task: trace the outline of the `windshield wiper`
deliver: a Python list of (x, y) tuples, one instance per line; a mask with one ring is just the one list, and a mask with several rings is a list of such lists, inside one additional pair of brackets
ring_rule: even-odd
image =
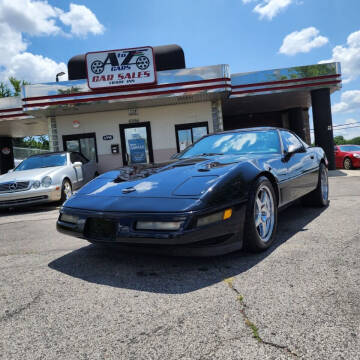
[(196, 156), (212, 156), (221, 155), (225, 155), (222, 153), (203, 153), (195, 155)]

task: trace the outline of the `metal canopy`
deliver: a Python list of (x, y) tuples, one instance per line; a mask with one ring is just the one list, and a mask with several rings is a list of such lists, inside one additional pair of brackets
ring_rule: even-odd
[(48, 133), (47, 122), (47, 117), (135, 108), (216, 100), (222, 99), (224, 117), (238, 114), (279, 111), (299, 107), (307, 108), (311, 106), (311, 90), (328, 88), (331, 93), (341, 88), (341, 74), (340, 63), (329, 63), (298, 67), (234, 74), (230, 76), (229, 65), (221, 65), (184, 69), (161, 71), (157, 73), (158, 79), (157, 84), (152, 86), (122, 89), (108, 89), (93, 91), (89, 89), (86, 79), (61, 82), (27, 85), (23, 88), (22, 97), (17, 97), (0, 99), (0, 135), (14, 136), (40, 135)]

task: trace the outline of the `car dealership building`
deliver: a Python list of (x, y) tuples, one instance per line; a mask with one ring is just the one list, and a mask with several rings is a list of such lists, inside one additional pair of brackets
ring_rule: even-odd
[(159, 162), (165, 161), (205, 134), (219, 131), (258, 126), (276, 126), (290, 129), (310, 143), (310, 134), (308, 109), (312, 106), (314, 125), (315, 143), (324, 149), (329, 160), (329, 168), (335, 168), (330, 94), (341, 88), (341, 72), (339, 63), (330, 63), (271, 70), (231, 74), (229, 66), (225, 64), (192, 68), (186, 68), (183, 50), (177, 45), (104, 51), (75, 56), (68, 63), (68, 81), (25, 85), (21, 96), (0, 99), (0, 172), (4, 173), (15, 166), (11, 138), (48, 134), (51, 151), (79, 151), (89, 158), (97, 159), (100, 173), (129, 164)]

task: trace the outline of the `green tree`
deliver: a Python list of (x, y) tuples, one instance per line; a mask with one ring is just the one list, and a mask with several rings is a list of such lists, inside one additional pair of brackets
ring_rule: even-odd
[(342, 136), (335, 136), (334, 139), (334, 143), (337, 145), (341, 145), (346, 144), (346, 141), (344, 137)]
[(4, 82), (0, 82), (0, 98), (20, 95), (21, 91), (21, 87), (25, 85), (29, 85), (30, 83), (26, 81), (22, 80), (19, 80), (14, 77), (9, 77), (9, 81), (12, 87), (12, 90), (8, 85), (8, 84)]
[(360, 137), (356, 137), (352, 139), (347, 143), (350, 143), (351, 141), (351, 144), (358, 145), (360, 145)]
[(3, 82), (0, 82), (0, 98), (7, 97), (8, 97), (12, 96), (11, 90), (7, 84)]

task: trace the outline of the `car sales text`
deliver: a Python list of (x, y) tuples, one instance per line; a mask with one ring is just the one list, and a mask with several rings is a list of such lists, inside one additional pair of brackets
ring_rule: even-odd
[(101, 75), (94, 75), (92, 79), (93, 82), (109, 82), (113, 84), (118, 83), (118, 84), (127, 83), (133, 83), (136, 81), (133, 79), (137, 79), (150, 77), (150, 72), (148, 71), (139, 71), (137, 72), (133, 71), (135, 72), (120, 73), (115, 76), (115, 74)]

